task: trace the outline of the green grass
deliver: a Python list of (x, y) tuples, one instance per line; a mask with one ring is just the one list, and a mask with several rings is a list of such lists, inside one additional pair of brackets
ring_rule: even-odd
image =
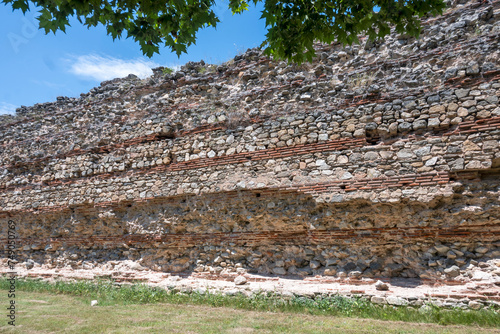
[(306, 334), (337, 333), (416, 333), (468, 333), (473, 334), (494, 332), (493, 330), (476, 327), (450, 326), (442, 326), (434, 324), (425, 324), (383, 321), (368, 319), (350, 318), (279, 312), (261, 312), (223, 307), (214, 307), (201, 305), (171, 304), (156, 303), (152, 304), (119, 304), (104, 306), (91, 307), (85, 298), (66, 294), (58, 294), (23, 291), (17, 297), (18, 310), (15, 327), (7, 325), (4, 320), (0, 320), (0, 333), (128, 333), (229, 333), (302, 333)]
[[(417, 308), (385, 306), (376, 305), (363, 298), (348, 298), (340, 296), (319, 296), (313, 299), (302, 297), (287, 298), (271, 293), (256, 294), (248, 297), (242, 295), (230, 296), (219, 294), (197, 293), (181, 293), (175, 290), (170, 291), (141, 284), (129, 285), (116, 285), (110, 280), (66, 282), (60, 281), (53, 283), (40, 280), (26, 279), (19, 279), (16, 283), (17, 296), (26, 293), (47, 293), (51, 295), (67, 295), (74, 296), (84, 304), (90, 304), (90, 300), (96, 299), (100, 302), (97, 308), (138, 305), (162, 303), (187, 306), (191, 305), (228, 308), (262, 312), (274, 312), (286, 314), (324, 316), (332, 316), (344, 318), (356, 318), (375, 319), (387, 321), (400, 321), (418, 323), (433, 323), (441, 325), (459, 325), (489, 327), (500, 327), (500, 313), (499, 309), (477, 310), (447, 309), (435, 307), (431, 307), (424, 313)], [(7, 290), (10, 284), (3, 277), (0, 281), (0, 290)]]

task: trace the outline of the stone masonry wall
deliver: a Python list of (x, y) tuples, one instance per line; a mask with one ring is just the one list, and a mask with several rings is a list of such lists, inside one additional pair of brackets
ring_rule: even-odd
[(152, 77), (142, 80), (134, 76), (105, 82), (78, 98), (59, 97), (57, 101), (18, 109), (16, 116), (0, 116), (0, 236), (7, 236), (7, 220), (17, 222), (20, 260), (25, 267), (111, 269), (127, 262), (132, 270), (196, 273), (215, 278), (232, 272), (299, 276), (320, 275), (340, 278), (401, 277), (462, 282), (470, 280), (500, 281), (500, 2), (470, 2), (452, 5), (442, 17), (423, 19), (423, 33), (419, 39), (393, 34), (378, 42), (365, 41), (358, 46), (317, 45), (318, 55), (313, 64), (290, 65), (263, 57), (255, 48), (221, 65), (189, 63), (170, 75), (157, 67)]

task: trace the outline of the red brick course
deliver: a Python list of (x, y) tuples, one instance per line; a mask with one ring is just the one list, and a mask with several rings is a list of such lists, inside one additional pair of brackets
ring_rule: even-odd
[[(354, 138), (343, 138), (345, 139), (333, 140), (309, 144), (301, 144), (287, 147), (259, 150), (252, 152), (245, 152), (211, 158), (200, 158), (188, 161), (146, 168), (117, 172), (105, 173), (89, 177), (83, 177), (50, 181), (46, 182), (47, 185), (70, 184), (94, 178), (103, 179), (119, 176), (127, 176), (156, 173), (168, 172), (202, 168), (270, 159), (283, 158), (308, 154), (331, 151), (340, 151), (354, 148), (355, 147), (362, 147), (367, 145), (366, 138), (352, 139)], [(443, 133), (443, 136), (457, 135), (474, 133), (500, 129), (500, 116), (472, 121), (464, 122), (460, 124), (454, 129)], [(156, 134), (145, 137), (137, 138), (130, 141), (91, 149), (101, 152), (106, 152), (113, 149), (149, 141), (160, 140), (162, 137)], [(0, 187), (0, 189), (13, 190), (32, 189), (34, 185), (27, 185), (18, 187), (14, 186), (6, 187)], [(212, 125), (193, 130), (201, 132), (221, 129), (220, 125)], [(39, 160), (18, 164), (17, 167), (36, 163), (48, 159), (47, 157)], [(76, 155), (84, 153), (91, 150), (74, 150), (71, 155)], [(391, 186), (402, 186), (402, 184), (395, 184)], [(439, 180), (443, 185), (445, 180)], [(366, 191), (371, 188), (365, 188)]]
[[(483, 241), (490, 240), (497, 240), (500, 235), (500, 227), (497, 223), (488, 225), (469, 225), (450, 227), (396, 227), (325, 230), (268, 231), (236, 232), (160, 234), (156, 235), (148, 234), (137, 234), (102, 236), (42, 238), (19, 238), (19, 244), (28, 245), (32, 243), (38, 243), (69, 246), (94, 245), (104, 245), (120, 247), (124, 244), (131, 245), (140, 248), (186, 248), (203, 245), (221, 245), (231, 243), (242, 246), (255, 246), (271, 242), (275, 245), (301, 245), (330, 244), (334, 242), (338, 244), (350, 243), (354, 240), (375, 243), (400, 242), (406, 239), (422, 239), (443, 240), (447, 241), (468, 238), (472, 238)], [(0, 241), (6, 245), (7, 240), (3, 237)]]
[[(216, 198), (220, 197), (221, 199), (234, 198), (244, 195), (266, 195), (275, 196), (280, 194), (291, 193), (309, 195), (311, 194), (316, 195), (322, 193), (330, 192), (333, 194), (364, 190), (378, 190), (390, 188), (406, 188), (428, 186), (441, 186), (449, 182), (450, 178), (448, 172), (428, 172), (430, 173), (412, 174), (389, 177), (341, 180), (334, 180), (329, 182), (305, 184), (297, 184), (289, 186), (279, 186), (248, 190), (239, 190), (205, 194), (211, 198)], [(142, 202), (157, 202), (164, 201), (169, 198), (174, 198), (195, 196), (197, 195), (178, 195), (180, 196), (159, 197), (155, 197), (122, 201), (100, 202), (92, 205), (98, 207), (117, 207), (125, 203)], [(51, 206), (8, 211), (0, 211), (0, 216), (14, 214), (17, 212), (32, 212), (37, 213), (53, 211), (58, 211), (68, 209), (69, 205), (55, 205)], [(85, 204), (71, 205), (72, 208), (88, 206)], [(58, 182), (58, 185), (72, 184), (75, 182)]]

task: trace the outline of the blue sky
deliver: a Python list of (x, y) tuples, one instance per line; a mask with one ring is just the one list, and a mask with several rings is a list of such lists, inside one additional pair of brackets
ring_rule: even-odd
[(155, 55), (150, 59), (143, 56), (138, 44), (130, 39), (117, 40), (113, 41), (102, 26), (89, 29), (83, 27), (75, 18), (71, 22), (71, 27), (67, 28), (66, 33), (61, 32), (45, 35), (44, 31), (37, 29), (36, 12), (28, 12), (25, 17), (20, 11), (12, 12), (11, 8), (0, 3), (0, 68), (1, 72), (0, 87), (0, 114), (11, 113), (19, 106), (54, 101), (57, 96), (77, 97), (82, 93), (88, 92), (92, 87), (98, 86), (101, 81), (134, 73), (142, 77), (149, 75), (149, 68), (160, 66), (178, 66), (190, 61), (198, 61), (202, 59), (209, 63), (220, 63), (230, 59), (240, 52), (259, 45), (264, 40), (266, 31), (264, 21), (260, 19), (260, 9), (253, 6), (245, 13), (233, 16), (227, 8), (227, 0), (221, 0), (215, 10), (221, 21), (216, 29), (208, 28), (198, 33), (197, 44), (188, 49), (188, 53), (178, 58), (166, 48), (160, 49), (160, 55)]

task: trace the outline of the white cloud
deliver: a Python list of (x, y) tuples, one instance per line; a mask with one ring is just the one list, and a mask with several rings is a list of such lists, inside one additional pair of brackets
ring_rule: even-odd
[(0, 101), (0, 114), (15, 114), (15, 109), (19, 107), (18, 106), (8, 103)]
[(71, 64), (70, 68), (70, 72), (74, 74), (82, 77), (94, 79), (100, 81), (125, 77), (130, 74), (134, 74), (141, 78), (143, 78), (152, 75), (151, 68), (157, 67), (160, 65), (152, 61), (142, 59), (126, 60), (105, 56), (105, 57), (97, 55), (82, 55), (70, 60)]

